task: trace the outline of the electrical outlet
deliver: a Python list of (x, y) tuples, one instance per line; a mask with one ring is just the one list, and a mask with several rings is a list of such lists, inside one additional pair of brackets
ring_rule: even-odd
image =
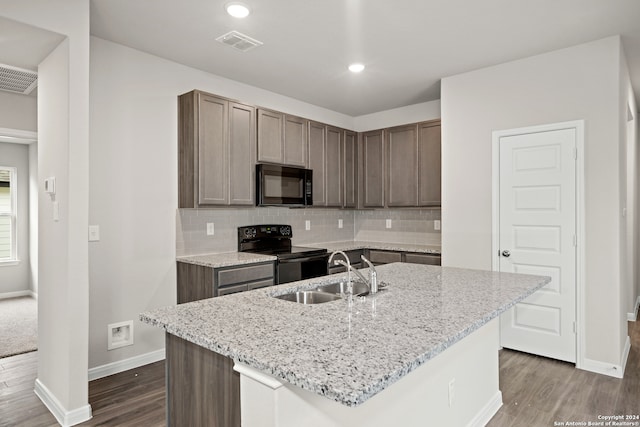
[(434, 220), (434, 230), (439, 231), (437, 230), (441, 230), (441, 221), (439, 220)]
[(215, 234), (214, 225), (214, 224), (212, 221), (211, 223), (207, 223), (207, 235), (211, 236)]
[(387, 229), (391, 229), (392, 227), (392, 220), (390, 219), (386, 219), (386, 227)]
[(343, 228), (343, 219), (338, 219), (338, 228), (341, 229)]
[(311, 221), (309, 220), (305, 220), (305, 230), (308, 231), (311, 229)]
[(451, 379), (448, 385), (448, 399), (449, 407), (452, 407), (454, 403), (455, 397), (455, 378), (454, 378), (452, 379)]

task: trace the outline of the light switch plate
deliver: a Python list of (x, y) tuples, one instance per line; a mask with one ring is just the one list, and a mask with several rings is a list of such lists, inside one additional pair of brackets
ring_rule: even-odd
[(87, 239), (91, 242), (100, 240), (99, 226), (97, 225), (90, 225), (89, 228), (89, 239)]

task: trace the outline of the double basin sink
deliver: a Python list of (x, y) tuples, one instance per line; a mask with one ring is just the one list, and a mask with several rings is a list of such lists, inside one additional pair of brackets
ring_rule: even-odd
[[(334, 301), (341, 299), (343, 295), (348, 294), (348, 282), (344, 281), (320, 286), (312, 290), (299, 291), (291, 293), (275, 296), (274, 298), (305, 304), (316, 304)], [(353, 280), (352, 284), (354, 296), (366, 296), (369, 292), (369, 288), (367, 284)]]

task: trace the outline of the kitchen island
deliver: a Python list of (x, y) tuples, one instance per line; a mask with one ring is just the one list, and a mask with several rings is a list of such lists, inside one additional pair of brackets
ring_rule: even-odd
[[(307, 306), (273, 297), (347, 279), (345, 273), (154, 310), (140, 315), (142, 321), (165, 329), (167, 338), (168, 424), (173, 425), (237, 425), (240, 411), (243, 426), (439, 425), (483, 425), (502, 405), (498, 385), (498, 337), (497, 316), (547, 283), (550, 278), (400, 263), (378, 266), (378, 280), (388, 284), (387, 289), (375, 295)], [(239, 390), (231, 369), (240, 373)]]

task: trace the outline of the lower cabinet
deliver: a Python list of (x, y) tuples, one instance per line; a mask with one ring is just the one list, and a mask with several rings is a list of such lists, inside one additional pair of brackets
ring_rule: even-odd
[(441, 255), (428, 253), (409, 252), (391, 251), (385, 250), (369, 249), (365, 255), (374, 265), (379, 265), (396, 262), (402, 262), (418, 264), (437, 265), (441, 265)]
[(177, 300), (178, 304), (236, 293), (275, 285), (274, 270), (274, 263), (270, 262), (218, 268), (208, 267), (177, 261)]

